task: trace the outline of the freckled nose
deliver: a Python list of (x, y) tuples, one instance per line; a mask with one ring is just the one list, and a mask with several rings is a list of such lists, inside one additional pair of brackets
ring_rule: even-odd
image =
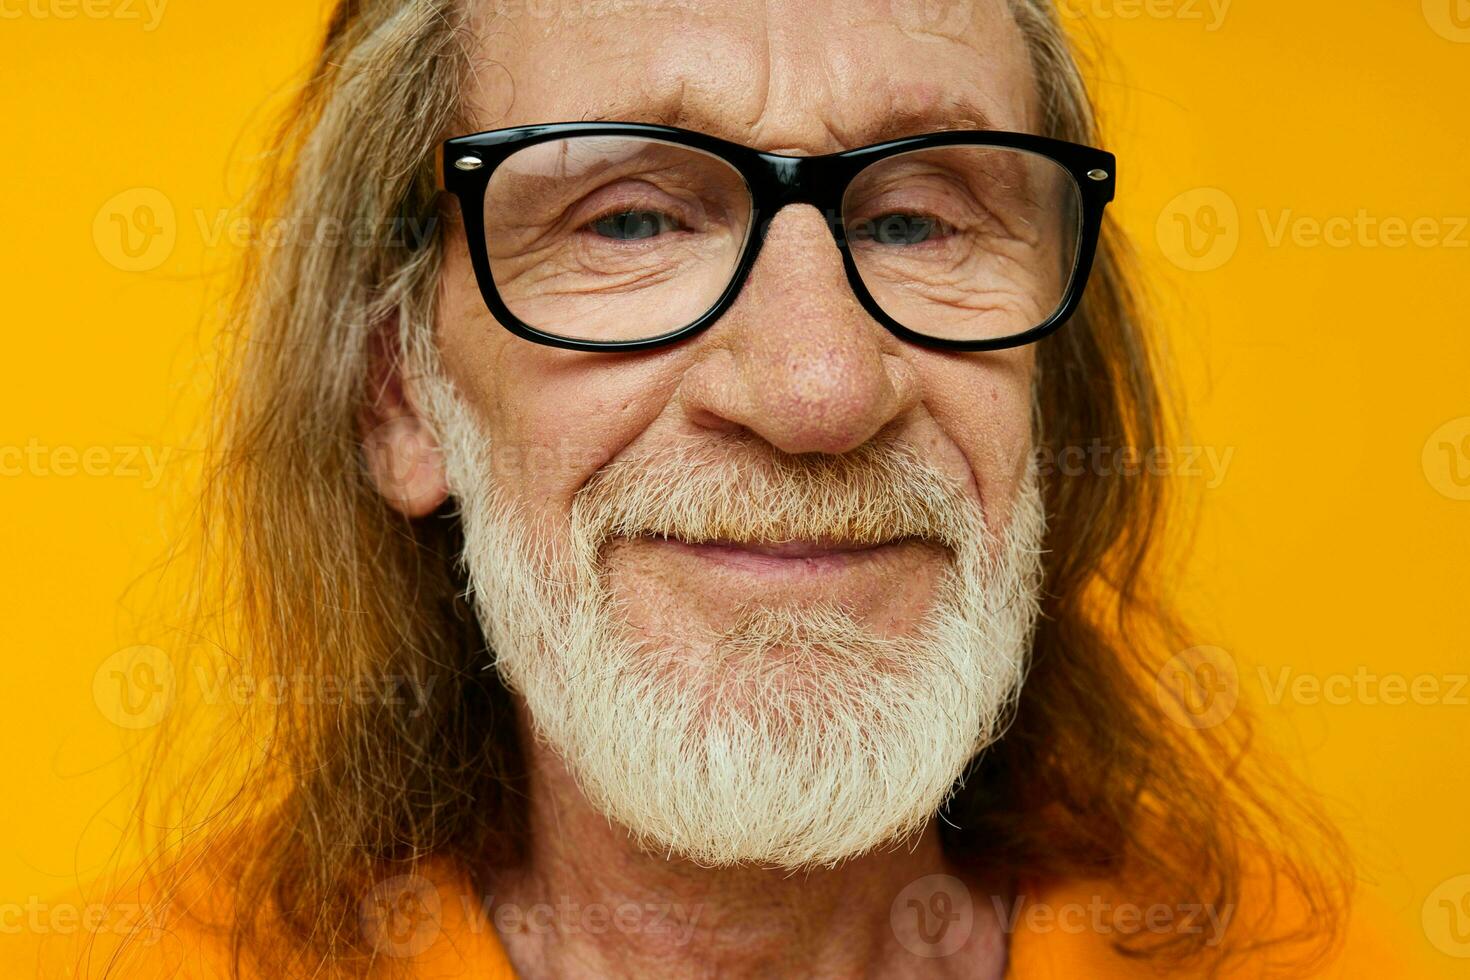
[(869, 316), (851, 292), (836, 244), (821, 215), (809, 206), (790, 206), (777, 214), (739, 299), (704, 340), (711, 350), (690, 367), (679, 388), (685, 411), (694, 423), (712, 429), (750, 431), (784, 452), (839, 454), (860, 446), (917, 402), (917, 387), (910, 365), (895, 353), (899, 343)]

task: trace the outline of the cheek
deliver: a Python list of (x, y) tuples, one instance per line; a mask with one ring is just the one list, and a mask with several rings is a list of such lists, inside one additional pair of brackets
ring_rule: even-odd
[(610, 355), (563, 351), (522, 340), (500, 326), (484, 307), (462, 246), (447, 253), (441, 283), (438, 339), (445, 370), (478, 418), (490, 438), (491, 481), (535, 517), (564, 525), (572, 495), (600, 468), (650, 425), (672, 393), (678, 376), (670, 370), (672, 355)]
[(983, 354), (937, 355), (924, 364), (927, 408), (946, 435), (961, 452), (978, 489), (988, 519), (1001, 527), (1008, 521), (1017, 492), (1025, 476), (1033, 446), (1032, 403), (1035, 363), (1033, 349), (1027, 348)]

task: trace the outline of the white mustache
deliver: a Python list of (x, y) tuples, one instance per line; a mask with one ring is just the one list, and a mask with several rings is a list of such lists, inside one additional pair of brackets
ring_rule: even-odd
[(797, 541), (834, 541), (866, 547), (906, 539), (934, 540), (954, 550), (987, 532), (980, 504), (907, 445), (891, 441), (871, 442), (840, 456), (795, 456), (748, 444), (735, 447), (724, 441), (693, 448), (674, 446), (610, 463), (597, 472), (574, 498), (571, 514), (583, 540), (595, 546), (613, 537), (666, 536), (692, 543), (776, 544)]

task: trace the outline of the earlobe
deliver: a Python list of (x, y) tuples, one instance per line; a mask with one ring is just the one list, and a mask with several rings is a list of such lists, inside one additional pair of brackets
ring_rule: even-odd
[(409, 518), (423, 517), (437, 509), (448, 497), (447, 480), (441, 451), (434, 433), (409, 396), (402, 373), (402, 360), (392, 339), (395, 331), (385, 327), (373, 339), (368, 376), (368, 385), (359, 422), (362, 451), (369, 476), (387, 504)]
[(382, 421), (363, 435), (363, 449), (369, 473), (377, 489), (389, 506), (411, 518), (423, 517), (433, 512), (447, 499), (448, 493), (441, 454), (436, 439), (422, 420), (415, 415), (403, 415)]

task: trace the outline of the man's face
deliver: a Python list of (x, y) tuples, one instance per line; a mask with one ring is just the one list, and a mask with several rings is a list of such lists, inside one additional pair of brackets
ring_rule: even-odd
[[(466, 511), (468, 565), (502, 669), (595, 803), (656, 842), (707, 860), (831, 861), (878, 842), (868, 836), (914, 828), (986, 737), (1019, 681), (1040, 534), (1035, 483), (1028, 477), (1033, 352), (944, 353), (902, 342), (871, 319), (852, 294), (826, 220), (810, 206), (791, 206), (777, 214), (738, 302), (708, 331), (670, 348), (632, 354), (567, 352), (520, 340), (494, 322), (478, 292), (463, 236), (448, 236), (436, 338), (461, 422), (440, 418), (454, 489)], [(1037, 129), (1027, 50), (1001, 0), (934, 6), (900, 1), (834, 4), (632, 0), (621, 4), (513, 4), (485, 16), (483, 48), (467, 103), (480, 129), (584, 118), (658, 122), (692, 128), (773, 152), (816, 155), (940, 128)], [(689, 826), (708, 828), (721, 808), (686, 811), (734, 788), (727, 810), (766, 806), (767, 825), (814, 823), (791, 802), (803, 787), (850, 800), (849, 825), (798, 843), (748, 840), (728, 848), (689, 838)], [(609, 773), (632, 759), (682, 782), (693, 804), (674, 815), (681, 790)], [(557, 593), (537, 591), (566, 567), (567, 604), (542, 621), (534, 605), (557, 606)], [(665, 733), (639, 759), (627, 721)], [(875, 758), (910, 771), (852, 782)], [(899, 783), (908, 800), (883, 800), (874, 785)], [(623, 741), (612, 753), (591, 743)]]
[[(485, 423), (497, 485), (527, 508), (547, 535), (565, 533), (573, 495), (608, 461), (679, 445), (706, 447), (735, 434), (787, 453), (846, 453), (881, 435), (912, 448), (981, 502), (992, 525), (1002, 525), (1024, 471), (1030, 436), (1032, 349), (962, 355), (929, 350), (899, 340), (870, 319), (852, 295), (826, 221), (813, 208), (795, 205), (778, 215), (738, 302), (712, 329), (671, 349), (632, 355), (566, 352), (525, 342), (499, 327), (483, 307), (462, 237), (451, 237), (441, 294), (440, 342), (445, 370)], [(469, 105), (482, 128), (593, 118), (673, 122), (771, 151), (817, 155), (912, 131), (977, 125), (1024, 131), (1033, 128), (1032, 87), (1025, 47), (1001, 0), (938, 6), (936, 24), (921, 23), (926, 3), (705, 2), (693, 4), (632, 0), (625, 4), (509, 4), (506, 19), (487, 14), (487, 38)], [(670, 635), (689, 627), (720, 628), (752, 598), (841, 601), (879, 629), (902, 632), (928, 607), (945, 555), (929, 547), (899, 545), (859, 556), (792, 547), (790, 558), (642, 539), (620, 543), (608, 562), (632, 617)], [(919, 33), (925, 26), (955, 35)]]

